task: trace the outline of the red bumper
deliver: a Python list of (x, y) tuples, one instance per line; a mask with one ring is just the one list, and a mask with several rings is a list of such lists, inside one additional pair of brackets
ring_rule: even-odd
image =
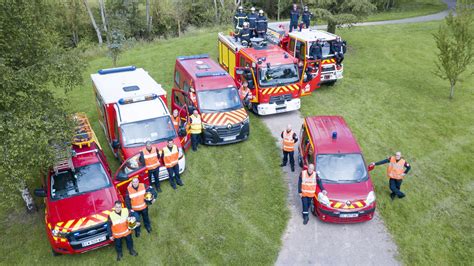
[(56, 238), (56, 239), (49, 233), (47, 233), (49, 241), (54, 252), (62, 254), (79, 254), (83, 253), (100, 248), (101, 247), (106, 246), (112, 243), (114, 241), (111, 241), (106, 235), (105, 241), (102, 241), (98, 243), (89, 245), (85, 247), (82, 247), (80, 242), (76, 243), (71, 243), (68, 239), (62, 238)]
[(314, 204), (314, 214), (322, 221), (330, 223), (341, 223), (345, 224), (350, 223), (356, 223), (368, 221), (372, 220), (375, 214), (376, 203), (375, 202), (363, 208), (350, 210), (351, 211), (329, 208), (320, 204), (317, 200)]

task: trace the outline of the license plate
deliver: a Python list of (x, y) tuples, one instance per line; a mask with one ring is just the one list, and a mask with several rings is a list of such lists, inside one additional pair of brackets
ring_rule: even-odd
[(101, 237), (94, 239), (84, 242), (82, 242), (82, 247), (85, 247), (95, 244), (102, 242), (106, 240), (106, 236), (101, 236)]
[(346, 214), (340, 214), (340, 216), (338, 217), (343, 218), (354, 218), (359, 216), (359, 214), (357, 213), (348, 213)]
[(237, 139), (236, 138), (236, 136), (233, 136), (229, 137), (224, 137), (223, 140), (225, 141), (229, 141)]
[(330, 79), (330, 75), (326, 75), (325, 74), (324, 79)]

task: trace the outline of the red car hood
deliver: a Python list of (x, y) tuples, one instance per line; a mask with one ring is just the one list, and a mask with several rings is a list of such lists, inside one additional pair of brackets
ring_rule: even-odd
[(366, 199), (369, 192), (373, 190), (373, 186), (370, 178), (366, 181), (358, 183), (344, 184), (339, 184), (323, 183), (324, 187), (328, 193), (327, 195), (330, 200), (342, 201), (344, 202), (348, 200), (350, 201), (357, 200)]
[(58, 229), (66, 229), (69, 231), (76, 230), (85, 227), (91, 226), (95, 224), (105, 222), (107, 219), (108, 214), (113, 207), (115, 202), (118, 198), (114, 187), (112, 186), (108, 188), (67, 198), (52, 202), (50, 202), (47, 215), (47, 221), (50, 226), (58, 226)]

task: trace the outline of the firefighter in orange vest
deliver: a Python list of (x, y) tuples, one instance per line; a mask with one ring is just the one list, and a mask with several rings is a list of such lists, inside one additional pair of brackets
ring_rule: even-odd
[(316, 197), (316, 191), (318, 185), (324, 195), (327, 195), (327, 191), (325, 190), (321, 180), (317, 174), (314, 170), (314, 165), (309, 163), (307, 170), (303, 170), (299, 176), (298, 185), (298, 191), (302, 201), (303, 224), (307, 224), (309, 220), (309, 209), (313, 199)]
[(403, 180), (407, 173), (410, 171), (411, 167), (402, 156), (401, 152), (396, 152), (394, 156), (391, 156), (386, 159), (382, 160), (378, 162), (372, 162), (371, 165), (374, 166), (390, 163), (387, 169), (387, 175), (389, 179), (389, 187), (392, 192), (390, 196), (392, 200), (397, 196), (400, 198), (406, 197), (404, 193), (400, 191), (400, 188)]
[(294, 148), (295, 144), (298, 140), (298, 138), (296, 134), (292, 129), (291, 125), (288, 125), (286, 130), (281, 133), (282, 142), (283, 158), (282, 164), (279, 166), (283, 167), (287, 165), (288, 159), (289, 158), (291, 169), (292, 172), (296, 171), (294, 169), (295, 164), (294, 159)]
[(172, 119), (174, 127), (177, 133), (179, 131), (179, 127), (181, 124), (181, 119), (179, 115), (179, 113), (177, 109), (175, 109), (174, 111), (173, 109)]
[[(125, 198), (125, 202), (126, 206), (135, 217), (138, 222), (140, 215), (142, 216), (144, 225), (148, 233), (152, 232), (151, 224), (149, 219), (148, 208), (148, 204), (152, 204), (156, 201), (157, 193), (151, 188), (142, 183), (139, 183), (138, 177), (134, 177), (128, 187), (126, 193)], [(146, 202), (145, 195), (148, 191), (150, 193), (154, 196), (150, 202)], [(139, 238), (141, 231), (141, 226), (138, 226), (135, 230), (135, 236)]]
[(115, 203), (113, 211), (109, 215), (107, 223), (107, 230), (110, 240), (114, 241), (117, 254), (117, 261), (121, 260), (123, 256), (122, 249), (122, 239), (125, 239), (127, 247), (131, 256), (137, 256), (138, 254), (133, 247), (133, 240), (131, 235), (131, 231), (128, 225), (129, 212), (127, 208), (122, 208), (122, 203), (118, 199)]
[(250, 99), (251, 101), (253, 97), (252, 93), (248, 87), (248, 82), (244, 80), (239, 90), (239, 94), (240, 98), (245, 106), (250, 110), (251, 106)]
[(150, 179), (150, 184), (153, 183), (155, 184), (157, 192), (161, 192), (162, 191), (160, 187), (159, 178), (159, 170), (160, 166), (159, 155), (157, 148), (152, 147), (152, 145), (150, 141), (146, 141), (146, 146), (142, 151), (143, 157), (148, 171), (148, 175)]
[(161, 150), (161, 155), (169, 176), (170, 185), (176, 190), (176, 185), (177, 183), (180, 187), (184, 185), (180, 177), (179, 170), (179, 166), (178, 162), (179, 158), (179, 152), (180, 154), (178, 147), (174, 144), (172, 139), (168, 139), (167, 146), (163, 148), (162, 152)]

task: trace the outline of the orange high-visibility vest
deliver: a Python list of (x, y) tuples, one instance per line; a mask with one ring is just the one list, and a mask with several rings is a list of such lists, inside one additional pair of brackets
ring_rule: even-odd
[[(247, 95), (250, 94), (250, 91), (248, 88), (249, 87), (244, 87), (242, 86), (239, 91), (239, 95), (241, 100), (244, 100)], [(249, 96), (247, 99), (250, 99), (250, 95)]]
[(109, 216), (112, 224), (112, 229), (111, 227), (113, 237), (116, 238), (120, 238), (125, 237), (131, 233), (130, 229), (128, 227), (128, 223), (127, 219), (129, 215), (128, 209), (124, 207), (121, 211), (121, 214), (118, 214), (114, 211), (111, 212)]
[(145, 185), (141, 183), (139, 184), (137, 189), (133, 188), (132, 184), (130, 183), (127, 189), (129, 194), (129, 197), (131, 201), (131, 206), (132, 210), (136, 211), (140, 211), (146, 208), (147, 207), (144, 196), (146, 192)]
[(175, 130), (178, 131), (180, 123), (180, 119), (179, 115), (176, 117), (172, 116), (172, 119)]
[(156, 150), (156, 148), (152, 148), (151, 152), (149, 152), (145, 147), (143, 150), (144, 160), (145, 158), (145, 164), (148, 170), (153, 170), (160, 166), (160, 163), (158, 159), (158, 154)]
[(404, 159), (400, 159), (397, 163), (395, 156), (391, 156), (393, 157), (390, 157), (390, 161), (389, 165), (387, 169), (387, 176), (392, 179), (402, 180), (404, 178), (402, 175), (405, 171), (404, 166), (406, 162)]
[(285, 130), (284, 132), (283, 130), (283, 138), (282, 143), (283, 151), (290, 152), (294, 151), (294, 142), (295, 144), (293, 137), (294, 133), (292, 129), (289, 133)]
[(163, 158), (166, 168), (170, 168), (173, 167), (178, 164), (179, 154), (179, 153), (178, 149), (176, 145), (173, 145), (171, 152), (168, 147), (163, 148)]
[(317, 184), (316, 175), (315, 170), (310, 176), (307, 171), (308, 170), (303, 170), (302, 173), (302, 182), (301, 186), (302, 196), (305, 197), (315, 197)]

